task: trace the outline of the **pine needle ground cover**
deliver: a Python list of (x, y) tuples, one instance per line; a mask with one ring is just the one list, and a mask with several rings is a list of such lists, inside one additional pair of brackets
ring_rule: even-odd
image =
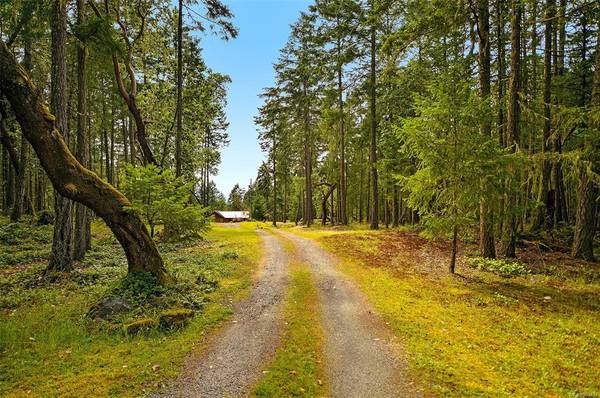
[(289, 228), (293, 232), (311, 237), (341, 258), (340, 269), (352, 278), (367, 295), (377, 310), (406, 347), (412, 372), (431, 395), (449, 397), (484, 396), (507, 397), (577, 397), (600, 395), (600, 271), (595, 264), (568, 260), (568, 255), (548, 253), (535, 257), (530, 252), (518, 253), (532, 270), (527, 274), (508, 277), (472, 268), (464, 258), (453, 277), (446, 274), (449, 250), (447, 244), (431, 242), (412, 232), (309, 231), (301, 228)]
[(177, 375), (186, 356), (194, 349), (202, 349), (202, 337), (218, 327), (231, 313), (230, 303), (243, 297), (250, 287), (262, 250), (254, 225), (245, 224), (240, 228), (213, 227), (204, 240), (181, 244), (161, 245), (160, 249), (168, 268), (182, 283), (201, 284), (204, 294), (199, 298), (203, 303), (186, 328), (167, 331), (153, 328), (142, 333), (129, 335), (123, 331), (122, 325), (153, 314), (130, 312), (114, 326), (94, 323), (86, 314), (90, 307), (108, 293), (121, 287), (126, 271), (126, 262), (121, 249), (104, 226), (98, 223), (93, 225), (93, 248), (73, 273), (49, 280), (41, 277), (49, 247), (53, 228), (28, 225), (6, 227), (8, 220), (1, 220), (0, 251), (3, 255), (0, 269), (0, 395), (9, 397), (32, 396), (56, 397), (105, 396), (129, 397), (142, 395), (157, 388)]

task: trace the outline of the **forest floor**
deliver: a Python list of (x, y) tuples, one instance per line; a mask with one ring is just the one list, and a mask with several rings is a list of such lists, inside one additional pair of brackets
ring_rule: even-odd
[(131, 336), (123, 331), (122, 324), (152, 315), (138, 307), (108, 322), (97, 322), (86, 316), (87, 310), (99, 300), (122, 286), (127, 267), (122, 250), (104, 225), (94, 222), (92, 230), (92, 249), (71, 274), (49, 279), (41, 276), (51, 247), (52, 226), (40, 226), (28, 223), (12, 224), (5, 218), (0, 218), (0, 397), (72, 397), (93, 396), (138, 397), (160, 388), (176, 377), (190, 353), (206, 347), (208, 339), (233, 316), (233, 304), (248, 295), (262, 254), (262, 246), (252, 224), (234, 229), (215, 226), (203, 240), (176, 244), (161, 243), (159, 247), (168, 268), (184, 286), (194, 287), (193, 294), (204, 304), (185, 329), (173, 331), (151, 330)]
[(284, 223), (276, 229), (262, 223), (245, 223), (232, 227), (216, 225), (205, 240), (183, 244), (159, 244), (168, 268), (205, 303), (186, 328), (174, 331), (154, 330), (134, 335), (125, 334), (119, 325), (140, 317), (155, 316), (144, 309), (107, 322), (90, 321), (85, 312), (97, 301), (120, 286), (127, 266), (117, 244), (103, 225), (93, 224), (93, 249), (70, 275), (50, 280), (40, 277), (50, 248), (51, 226), (13, 225), (0, 218), (0, 396), (177, 396), (330, 397), (396, 396), (600, 397), (600, 266), (573, 260), (561, 251), (530, 243), (520, 248), (518, 267), (484, 268), (469, 260), (477, 250), (471, 243), (462, 247), (456, 276), (447, 274), (448, 242), (427, 240), (411, 229), (368, 231), (360, 226), (308, 229)]
[(282, 225), (280, 229), (308, 238), (339, 258), (336, 268), (350, 278), (365, 295), (405, 349), (409, 367), (408, 376), (419, 383), (427, 396), (462, 397), (472, 396), (515, 397), (599, 397), (600, 391), (600, 265), (571, 259), (567, 253), (553, 250), (543, 251), (531, 242), (518, 251), (519, 263), (526, 271), (521, 275), (503, 276), (470, 267), (468, 259), (478, 251), (472, 243), (462, 247), (456, 276), (448, 275), (449, 242), (427, 240), (411, 229), (371, 231), (355, 228), (305, 228)]

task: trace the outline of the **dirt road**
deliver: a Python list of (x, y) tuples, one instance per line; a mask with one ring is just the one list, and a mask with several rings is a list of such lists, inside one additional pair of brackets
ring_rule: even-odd
[(335, 267), (336, 258), (309, 239), (289, 233), (277, 231), (293, 241), (302, 260), (309, 265), (316, 279), (326, 341), (325, 342), (326, 368), (331, 384), (331, 396), (340, 398), (365, 397), (373, 398), (398, 397), (412, 397), (421, 395), (406, 377), (406, 363), (402, 360), (403, 354), (401, 347), (395, 342), (394, 338), (374, 312), (362, 293)]
[[(248, 395), (253, 384), (258, 380), (277, 348), (282, 324), (282, 312), (286, 295), (288, 256), (292, 256), (309, 267), (316, 280), (319, 303), (315, 311), (320, 311), (325, 337), (325, 366), (331, 388), (330, 395), (337, 398), (366, 398), (413, 397), (421, 395), (405, 376), (406, 363), (403, 359), (403, 351), (362, 294), (335, 266), (337, 259), (312, 241), (288, 232), (276, 230), (273, 234), (260, 230), (260, 234), (266, 249), (265, 265), (258, 277), (250, 297), (237, 306), (235, 318), (210, 345), (204, 354), (190, 358), (186, 367), (171, 390), (158, 396), (167, 397), (239, 397)], [(285, 238), (293, 243), (294, 249), (287, 253), (282, 243)]]
[(283, 303), (286, 295), (288, 257), (278, 238), (263, 231), (259, 231), (266, 250), (265, 263), (258, 276), (250, 296), (236, 307), (234, 319), (214, 340), (207, 351), (198, 356), (192, 356), (187, 362), (186, 367), (169, 392), (158, 395), (164, 397), (194, 397), (213, 398), (246, 396), (250, 388), (262, 374), (262, 368), (270, 359), (277, 348), (282, 324)]

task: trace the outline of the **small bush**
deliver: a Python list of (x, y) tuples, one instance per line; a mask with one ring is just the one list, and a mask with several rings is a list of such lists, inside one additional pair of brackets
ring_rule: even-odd
[(490, 272), (504, 277), (508, 277), (527, 274), (530, 273), (529, 268), (524, 264), (517, 261), (508, 261), (500, 259), (488, 259), (480, 257), (467, 258), (467, 263), (470, 267), (478, 269), (482, 271)]
[(236, 253), (238, 252), (231, 250), (227, 250), (229, 251), (226, 251), (221, 254), (221, 258), (225, 260), (231, 260), (238, 259), (239, 257), (239, 253)]
[(163, 225), (162, 239), (166, 241), (178, 241), (184, 239), (191, 239), (199, 237), (201, 233), (206, 232), (210, 226), (206, 213), (206, 209), (191, 203), (190, 197), (194, 187), (193, 182), (185, 183), (181, 177), (177, 177), (169, 170), (163, 170), (153, 165), (145, 167), (134, 167), (128, 166), (124, 169), (123, 180), (123, 191), (133, 204), (129, 210), (138, 213), (150, 227), (152, 236), (154, 236), (157, 226)]

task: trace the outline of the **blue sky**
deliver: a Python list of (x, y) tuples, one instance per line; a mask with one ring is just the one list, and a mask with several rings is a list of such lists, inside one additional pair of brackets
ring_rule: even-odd
[(273, 63), (277, 60), (279, 49), (283, 47), (289, 35), (289, 25), (298, 19), (300, 11), (307, 9), (311, 2), (306, 0), (223, 0), (235, 14), (235, 25), (240, 29), (237, 39), (225, 42), (214, 36), (203, 37), (202, 45), (206, 62), (213, 70), (229, 75), (233, 82), (229, 85), (227, 115), (230, 125), (229, 131), (230, 143), (222, 152), (222, 160), (218, 174), (214, 179), (218, 188), (227, 197), (232, 187), (238, 182), (243, 188), (255, 177), (257, 169), (264, 157), (257, 141), (257, 132), (253, 120), (261, 101), (258, 96), (264, 87), (272, 85), (274, 81)]

